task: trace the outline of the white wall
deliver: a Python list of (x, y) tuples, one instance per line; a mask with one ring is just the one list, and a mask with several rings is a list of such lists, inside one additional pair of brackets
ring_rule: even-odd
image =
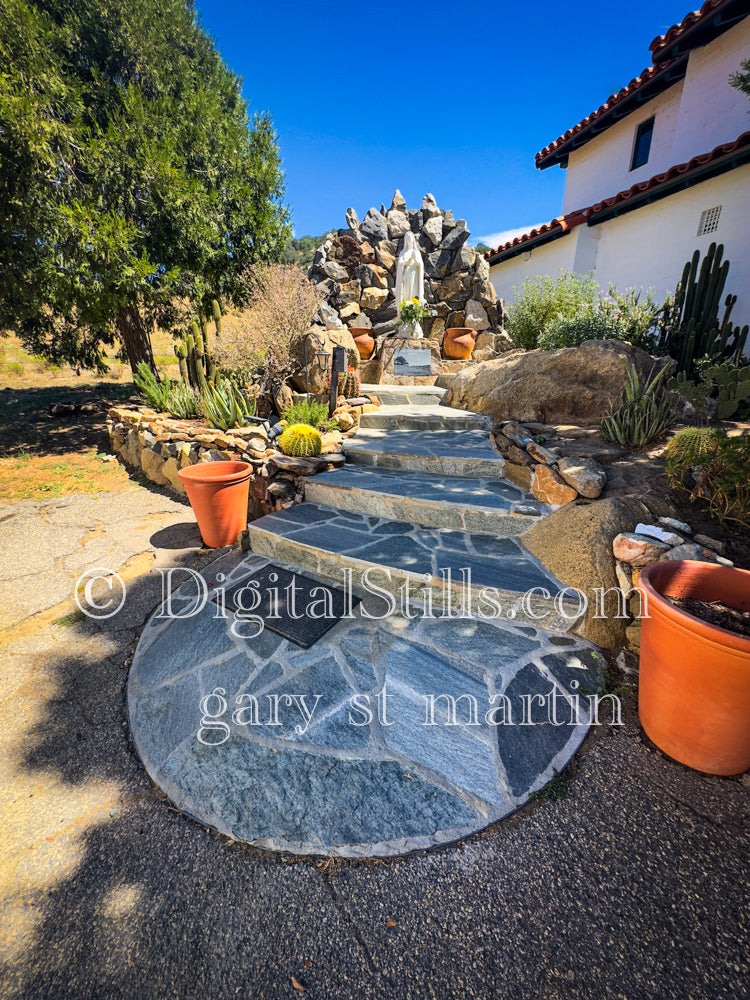
[(514, 302), (515, 298), (514, 286), (520, 291), (525, 277), (533, 278), (542, 275), (559, 276), (561, 269), (574, 270), (578, 233), (583, 227), (578, 227), (570, 233), (552, 242), (533, 249), (490, 268), (490, 278), (499, 298), (503, 298), (506, 303)]
[[(521, 287), (525, 276), (558, 275), (561, 268), (588, 274), (592, 269), (603, 292), (613, 283), (623, 292), (628, 288), (653, 289), (658, 301), (675, 289), (685, 263), (697, 248), (704, 252), (712, 242), (723, 243), (725, 259), (730, 259), (730, 269), (725, 292), (739, 296), (732, 315), (734, 325), (750, 323), (750, 168), (749, 164), (595, 226), (579, 225), (567, 236), (531, 251), (527, 259), (520, 255), (490, 268), (490, 278), (499, 296), (510, 302), (514, 301), (513, 286)], [(722, 205), (718, 230), (700, 237), (696, 236), (701, 212)]]
[[(691, 51), (685, 78), (571, 154), (569, 158), (563, 208), (564, 214), (589, 206), (615, 194), (723, 143), (731, 141), (750, 128), (750, 103), (745, 95), (729, 86), (728, 79), (750, 52), (750, 16), (706, 46)], [(629, 171), (637, 126), (652, 116), (656, 117), (649, 160), (637, 170)]]
[(729, 75), (738, 70), (742, 60), (750, 57), (750, 17), (746, 17), (743, 21), (703, 48), (693, 50), (690, 54), (686, 76), (683, 82), (682, 97), (672, 153), (674, 165), (685, 162), (693, 156), (710, 150), (722, 143), (734, 140), (744, 132), (750, 130), (750, 102), (745, 94), (731, 87), (728, 82)]
[[(734, 325), (750, 323), (750, 164), (736, 169), (591, 228), (600, 230), (595, 275), (603, 290), (613, 281), (621, 291), (630, 287), (653, 288), (658, 300), (674, 289), (680, 278), (684, 264), (697, 248), (704, 252), (712, 242), (724, 243), (724, 256), (731, 261), (725, 292), (738, 295), (732, 316)], [(722, 204), (718, 230), (700, 237), (696, 237), (701, 211)]]
[[(674, 166), (672, 151), (675, 128), (678, 120), (683, 81), (679, 81), (666, 91), (642, 106), (570, 155), (567, 171), (563, 208), (563, 214), (590, 206)], [(635, 134), (639, 124), (653, 116), (655, 120), (650, 154), (647, 163), (635, 170), (630, 171)]]

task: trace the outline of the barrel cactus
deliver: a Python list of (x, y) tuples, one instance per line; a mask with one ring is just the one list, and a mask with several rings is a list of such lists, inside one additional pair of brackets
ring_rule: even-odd
[(322, 436), (315, 428), (305, 424), (293, 424), (285, 429), (278, 440), (278, 444), (282, 452), (288, 456), (301, 457), (311, 457), (320, 455), (322, 448)]

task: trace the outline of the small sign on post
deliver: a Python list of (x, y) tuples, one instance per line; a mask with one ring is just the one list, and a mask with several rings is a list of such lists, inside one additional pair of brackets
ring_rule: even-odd
[(333, 414), (338, 396), (338, 384), (339, 374), (346, 371), (347, 365), (347, 355), (346, 348), (342, 346), (334, 346), (330, 389), (329, 412), (329, 416)]

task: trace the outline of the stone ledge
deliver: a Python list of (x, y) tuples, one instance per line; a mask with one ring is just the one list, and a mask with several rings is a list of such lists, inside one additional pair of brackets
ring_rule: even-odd
[(142, 473), (152, 482), (180, 496), (186, 494), (178, 473), (182, 468), (210, 461), (246, 461), (252, 465), (254, 473), (251, 479), (248, 506), (248, 519), (253, 520), (271, 512), (287, 508), (303, 500), (305, 477), (335, 468), (342, 463), (343, 457), (340, 452), (341, 434), (335, 431), (324, 434), (324, 454), (294, 467), (293, 461), (269, 444), (267, 431), (260, 425), (223, 432), (196, 421), (179, 420), (145, 407), (111, 407), (106, 424), (112, 450), (126, 466)]

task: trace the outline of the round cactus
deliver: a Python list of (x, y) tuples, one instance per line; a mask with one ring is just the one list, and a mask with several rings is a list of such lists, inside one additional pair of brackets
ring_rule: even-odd
[(297, 457), (308, 457), (320, 455), (322, 448), (322, 437), (316, 429), (306, 424), (294, 424), (286, 428), (278, 439), (278, 444), (282, 452), (287, 455)]

